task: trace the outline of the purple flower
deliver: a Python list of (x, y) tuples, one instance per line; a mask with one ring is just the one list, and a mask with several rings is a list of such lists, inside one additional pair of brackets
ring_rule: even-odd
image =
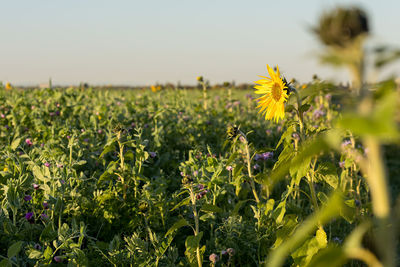
[(69, 139), (72, 137), (68, 135), (66, 136), (68, 140)]
[(47, 167), (50, 167), (50, 163), (47, 162), (43, 164)]
[(149, 152), (151, 158), (155, 158), (157, 155), (157, 153), (155, 152)]
[(267, 160), (272, 158), (273, 156), (273, 152), (265, 152), (262, 154), (263, 160)]
[(351, 145), (351, 141), (349, 140), (345, 140), (341, 145), (342, 149), (346, 148), (347, 146)]
[(204, 189), (204, 185), (202, 184), (200, 184), (197, 186), (199, 190), (203, 190)]
[(233, 106), (237, 106), (241, 104), (242, 103), (238, 100), (233, 102)]
[(104, 132), (100, 129), (96, 132), (98, 132), (98, 134), (102, 134)]
[(65, 180), (61, 179), (60, 182), (61, 184), (65, 184)]
[(329, 101), (330, 99), (331, 101), (332, 95), (331, 94), (327, 94), (326, 96), (325, 94), (325, 99)]
[(55, 113), (58, 117), (60, 115), (60, 111), (57, 110)]
[(226, 170), (231, 171), (233, 170), (233, 167), (232, 166), (228, 166), (227, 165)]
[(219, 256), (216, 254), (214, 253), (210, 255), (209, 258), (210, 261), (215, 264), (219, 259)]
[(43, 213), (40, 215), (43, 220), (48, 220), (49, 218), (47, 214)]
[(300, 140), (300, 137), (298, 133), (293, 133), (292, 136), (295, 140)]
[(241, 135), (239, 138), (239, 140), (243, 143), (247, 140)]
[(341, 161), (340, 163), (339, 161), (339, 166), (340, 168), (344, 168), (345, 166), (345, 161)]
[(87, 143), (89, 142), (89, 139), (87, 138), (86, 137), (83, 141)]
[(181, 171), (180, 174), (181, 176), (185, 176), (184, 172)]
[(325, 113), (324, 111), (320, 109), (316, 109), (313, 113), (313, 115), (314, 119), (318, 119), (326, 114)]
[(40, 147), (41, 145), (42, 149), (44, 147), (44, 143), (41, 143)]
[(33, 186), (33, 187), (35, 190), (39, 189), (40, 186), (39, 185), (34, 183)]
[(47, 202), (43, 202), (43, 205), (44, 209), (48, 209), (49, 208), (49, 204)]
[(49, 114), (51, 117), (55, 116), (55, 113), (54, 112), (50, 112)]
[(226, 250), (222, 250), (221, 253), (222, 256), (224, 256), (228, 254)]
[(63, 168), (64, 167), (63, 164), (62, 165), (61, 163), (56, 165), (57, 167), (58, 168)]
[(34, 224), (34, 219), (33, 214), (34, 216), (33, 212), (30, 212), (26, 213), (24, 217), (25, 217), (26, 220), (32, 224), (33, 222)]
[(25, 195), (23, 199), (28, 202), (31, 200), (32, 200), (32, 196), (28, 195)]
[(0, 114), (1, 118), (5, 118), (5, 115), (3, 113), (1, 115)]
[(32, 146), (34, 144), (32, 142), (28, 137), (25, 141), (28, 146)]
[(58, 263), (62, 262), (62, 258), (59, 256), (54, 256), (53, 260), (54, 258), (54, 262), (55, 261)]
[(261, 167), (257, 164), (256, 163), (253, 167), (255, 170), (259, 169)]
[(85, 129), (82, 128), (81, 131), (82, 133), (85, 132)]

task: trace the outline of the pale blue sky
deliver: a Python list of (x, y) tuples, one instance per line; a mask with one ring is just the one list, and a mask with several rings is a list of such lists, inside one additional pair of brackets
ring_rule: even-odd
[[(160, 82), (171, 82), (194, 83), (196, 76), (203, 75), (213, 83), (225, 81), (250, 82), (266, 72), (265, 64), (278, 65), (288, 78), (295, 77), (302, 81), (308, 81), (315, 72), (324, 78), (346, 79), (346, 75), (338, 71), (319, 65), (315, 55), (319, 50), (318, 44), (307, 28), (316, 23), (321, 12), (341, 3), (359, 4), (370, 14), (372, 32), (371, 44), (388, 44), (400, 46), (399, 19), (400, 1), (395, 0), (333, 1), (321, 0), (263, 1), (205, 0), (201, 1), (179, 0), (145, 0), (139, 1), (107, 0), (18, 0), (14, 1), (2, 1), (0, 23), (1, 48), (0, 53), (0, 80), (18, 84), (36, 84), (47, 81), (50, 76), (56, 84), (76, 84), (83, 81), (93, 84), (113, 84), (144, 85)], [(392, 66), (385, 73), (396, 73), (396, 69)]]

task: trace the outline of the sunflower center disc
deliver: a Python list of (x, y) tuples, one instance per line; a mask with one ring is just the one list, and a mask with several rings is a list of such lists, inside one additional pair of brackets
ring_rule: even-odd
[(279, 101), (281, 98), (282, 91), (279, 84), (278, 83), (274, 83), (271, 90), (272, 96), (273, 97), (275, 101)]

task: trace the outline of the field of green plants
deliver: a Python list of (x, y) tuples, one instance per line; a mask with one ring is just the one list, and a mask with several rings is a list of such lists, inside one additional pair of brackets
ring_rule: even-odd
[[(255, 85), (239, 88), (229, 83), (213, 87), (202, 77), (197, 77), (197, 86), (189, 88), (163, 85), (132, 89), (68, 88), (26, 89), (13, 87), (9, 82), (0, 88), (0, 266), (300, 266), (351, 266), (394, 267), (400, 265), (399, 227), (400, 223), (400, 84), (393, 79), (366, 83), (363, 43), (368, 32), (365, 14), (357, 9), (339, 9), (321, 18), (319, 28), (314, 29), (324, 45), (323, 62), (348, 68), (353, 80), (347, 85), (324, 81), (315, 76), (310, 82), (304, 83), (282, 76), (278, 67), (270, 68)], [(386, 47), (375, 48), (375, 69), (378, 70), (400, 56), (400, 52)]]
[[(374, 87), (374, 107), (369, 115), (340, 114), (343, 104), (352, 105), (347, 89), (316, 80), (308, 84), (298, 85), (298, 97), (289, 97), (285, 120), (275, 124), (260, 117), (251, 91), (228, 88), (208, 90), (207, 98), (208, 108), (204, 109), (202, 91), (194, 89), (190, 90), (168, 88), (153, 94), (152, 90), (98, 90), (60, 89), (0, 91), (1, 173), (0, 253), (3, 266), (63, 265), (80, 266), (177, 266), (196, 265), (229, 266), (258, 266), (270, 260), (300, 266), (339, 266), (347, 261), (353, 266), (361, 266), (350, 256), (362, 247), (368, 248), (370, 261), (381, 257), (375, 244), (372, 217), (374, 210), (368, 179), (360, 172), (359, 161), (366, 160), (375, 151), (368, 151), (359, 137), (390, 141), (399, 136), (394, 119), (398, 113), (396, 83), (388, 81)], [(398, 145), (385, 146), (383, 159), (386, 164), (393, 197), (398, 195), (399, 153)], [(296, 123), (298, 114), (302, 115), (302, 126)]]

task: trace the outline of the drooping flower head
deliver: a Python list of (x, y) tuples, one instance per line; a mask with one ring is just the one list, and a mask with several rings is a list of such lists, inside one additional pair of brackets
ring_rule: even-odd
[(260, 76), (265, 79), (262, 79), (255, 82), (257, 84), (254, 88), (256, 89), (255, 93), (263, 96), (255, 100), (259, 103), (258, 104), (257, 108), (260, 108), (259, 113), (265, 114), (265, 119), (268, 120), (274, 119), (276, 123), (279, 119), (283, 119), (285, 114), (284, 107), (284, 102), (286, 102), (288, 98), (288, 94), (287, 85), (280, 76), (278, 65), (276, 73), (267, 65), (268, 72), (270, 77)]

